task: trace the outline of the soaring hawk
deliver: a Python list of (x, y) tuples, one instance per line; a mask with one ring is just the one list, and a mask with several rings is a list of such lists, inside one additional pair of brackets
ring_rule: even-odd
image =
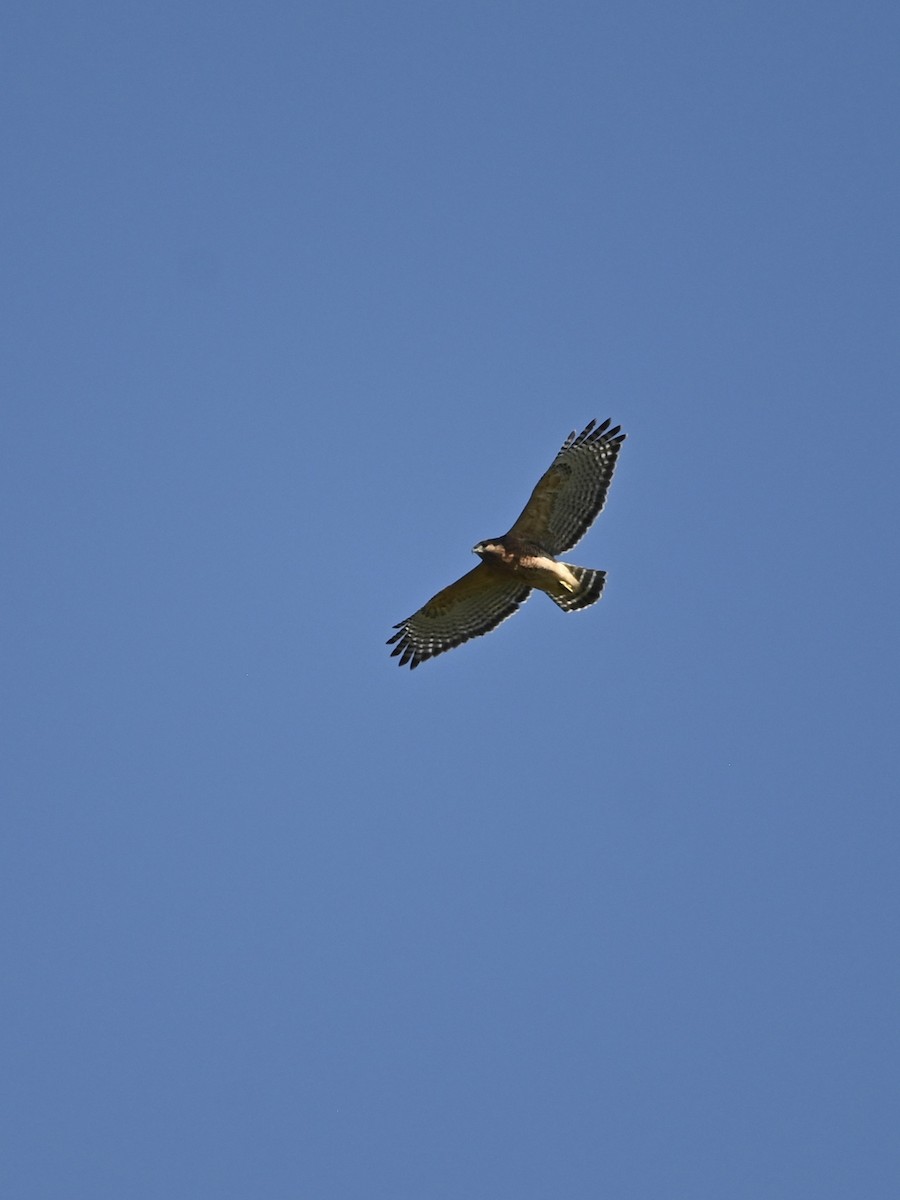
[(555, 556), (574, 547), (603, 508), (624, 434), (607, 419), (597, 428), (592, 420), (578, 436), (573, 430), (535, 489), (519, 518), (504, 536), (478, 543), (472, 550), (481, 560), (478, 566), (436, 595), (417, 612), (394, 627), (397, 631), (388, 641), (401, 664), (414, 668), (424, 661), (491, 630), (517, 610), (534, 588), (544, 591), (565, 613), (585, 608), (600, 599), (607, 573), (557, 561)]

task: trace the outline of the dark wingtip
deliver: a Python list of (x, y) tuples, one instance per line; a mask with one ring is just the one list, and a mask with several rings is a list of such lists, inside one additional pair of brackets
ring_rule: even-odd
[(579, 437), (579, 441), (583, 441), (591, 443), (620, 443), (625, 440), (626, 435), (621, 432), (621, 425), (611, 426), (611, 418), (607, 418), (600, 425), (592, 429), (594, 422), (592, 421)]

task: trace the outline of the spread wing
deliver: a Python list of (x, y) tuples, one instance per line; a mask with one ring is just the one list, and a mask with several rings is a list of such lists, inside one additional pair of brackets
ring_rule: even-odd
[(513, 536), (536, 543), (554, 555), (567, 551), (578, 542), (603, 508), (619, 451), (626, 435), (620, 432), (620, 426), (611, 427), (608, 419), (595, 428), (594, 420), (579, 434), (571, 433), (548, 470), (539, 481), (523, 511), (509, 532)]
[(400, 666), (408, 664), (413, 669), (426, 660), (490, 631), (512, 614), (527, 598), (532, 589), (516, 578), (499, 575), (481, 562), (471, 571), (436, 595), (416, 613), (394, 627), (399, 631), (390, 638), (387, 644), (396, 644), (391, 656), (400, 655)]

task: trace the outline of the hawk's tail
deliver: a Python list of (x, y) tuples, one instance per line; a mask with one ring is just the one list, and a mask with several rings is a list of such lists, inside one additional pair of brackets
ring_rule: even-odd
[(591, 605), (600, 599), (606, 580), (606, 572), (602, 570), (597, 570), (575, 566), (571, 564), (565, 564), (581, 585), (577, 593), (564, 592), (561, 596), (548, 593), (553, 601), (566, 612), (576, 611)]

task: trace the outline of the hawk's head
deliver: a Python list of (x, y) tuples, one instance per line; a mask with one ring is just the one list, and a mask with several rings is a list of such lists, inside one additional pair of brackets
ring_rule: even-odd
[(504, 554), (504, 548), (500, 543), (501, 539), (493, 539), (480, 542), (473, 547), (473, 553), (479, 556), (482, 560), (499, 557)]

